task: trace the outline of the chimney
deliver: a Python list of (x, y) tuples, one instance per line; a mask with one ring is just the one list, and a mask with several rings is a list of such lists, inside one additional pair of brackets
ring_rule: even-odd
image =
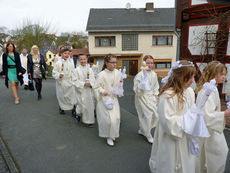
[(154, 3), (148, 3), (150, 2), (146, 3), (146, 11), (149, 12), (154, 12)]

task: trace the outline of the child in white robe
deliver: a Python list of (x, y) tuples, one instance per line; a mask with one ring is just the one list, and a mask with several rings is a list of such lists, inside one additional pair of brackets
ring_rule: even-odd
[(96, 82), (95, 88), (95, 92), (97, 100), (97, 106), (96, 108), (97, 116), (99, 131), (99, 136), (107, 139), (107, 144), (110, 146), (114, 146), (114, 143), (115, 139), (119, 137), (120, 121), (120, 108), (119, 103), (117, 97), (117, 95), (113, 94), (113, 90), (121, 81), (121, 73), (116, 68), (117, 60), (116, 56), (112, 55), (113, 54), (109, 54), (105, 56), (103, 69), (102, 70), (98, 75)]
[(61, 55), (62, 59), (58, 60), (55, 64), (52, 72), (52, 76), (56, 79), (56, 93), (59, 105), (59, 108), (60, 114), (65, 114), (65, 110), (72, 110), (74, 105), (73, 92), (74, 94), (74, 87), (72, 81), (73, 66), (69, 60), (68, 61), (69, 53), (69, 49), (64, 48), (61, 52)]
[[(94, 57), (90, 57), (88, 58), (88, 62), (90, 66), (90, 67), (93, 71), (95, 79), (96, 79), (99, 72), (98, 66), (94, 64)], [(94, 94), (94, 106), (95, 104), (94, 110), (95, 118), (96, 116), (96, 97)]]
[(225, 101), (228, 102), (230, 101), (230, 64), (228, 63), (225, 64), (225, 65), (227, 69), (227, 72), (224, 83), (223, 82), (223, 86), (222, 93), (225, 94)]
[(153, 141), (151, 156), (149, 161), (150, 169), (152, 173), (195, 173), (195, 157), (189, 152), (188, 147), (188, 139), (182, 128), (183, 116), (189, 109), (191, 107), (195, 105), (195, 95), (193, 90), (190, 86), (194, 80), (195, 70), (193, 64), (185, 60), (183, 60), (173, 64), (171, 69), (167, 77), (162, 80), (167, 83), (165, 83), (160, 92), (159, 97), (158, 109), (157, 110), (159, 117), (159, 122), (155, 130), (154, 137), (154, 143)]
[[(211, 136), (208, 138), (202, 139), (200, 144), (201, 152), (199, 159), (198, 157), (197, 173), (201, 173), (205, 172), (212, 173), (224, 173), (228, 152), (228, 148), (223, 131), (225, 127), (225, 119), (230, 117), (230, 109), (224, 110), (226, 111), (221, 111), (221, 105), (220, 101), (219, 92), (212, 92), (209, 96), (207, 101), (202, 110), (205, 112), (204, 119), (208, 129)], [(196, 92), (198, 92), (197, 99), (197, 104), (199, 104), (202, 98), (205, 93), (205, 89), (203, 87), (204, 83), (207, 82), (215, 78), (217, 84), (223, 83), (225, 79), (226, 73), (226, 68), (223, 64), (218, 61), (212, 61), (206, 66), (198, 83)]]
[[(158, 81), (157, 74), (153, 71), (154, 61), (153, 57), (149, 55), (146, 55), (143, 59), (146, 64), (148, 68), (147, 70), (143, 70), (136, 75), (134, 79), (134, 89), (133, 87), (135, 94), (135, 106), (138, 114), (139, 124), (139, 128), (138, 133), (145, 136), (147, 139), (149, 143), (153, 143), (153, 138), (151, 134), (151, 129), (155, 127), (156, 127), (158, 121), (157, 106), (157, 96), (159, 93), (159, 86)], [(144, 78), (146, 74), (149, 81), (150, 86), (150, 90), (146, 90), (140, 87), (139, 88), (140, 84)]]
[(56, 54), (53, 60), (54, 60), (54, 64), (58, 61), (62, 59), (61, 53), (63, 49), (64, 51), (65, 46), (60, 46), (58, 52), (58, 54)]
[(76, 88), (76, 93), (77, 101), (76, 112), (77, 116), (76, 117), (78, 121), (80, 121), (79, 116), (83, 117), (82, 118), (82, 122), (88, 125), (88, 127), (92, 127), (95, 122), (94, 111), (94, 93), (93, 89), (95, 81), (94, 74), (92, 70), (87, 63), (88, 59), (86, 55), (80, 53), (79, 57), (80, 65), (74, 70), (73, 77), (73, 82)]
[(93, 57), (89, 57), (88, 60), (89, 65), (90, 63), (90, 68), (93, 70), (95, 79), (97, 78), (97, 75), (99, 72), (98, 66), (94, 64), (94, 58)]

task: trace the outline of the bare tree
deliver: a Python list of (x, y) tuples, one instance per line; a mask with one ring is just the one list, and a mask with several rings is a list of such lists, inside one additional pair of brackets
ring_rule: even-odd
[(26, 20), (24, 20), (22, 25), (23, 26), (19, 27), (11, 32), (12, 36), (12, 37), (11, 41), (15, 42), (19, 51), (20, 51), (24, 48), (27, 48), (25, 49), (30, 50), (33, 45), (37, 45), (40, 48), (45, 47), (43, 46), (51, 45), (53, 40), (55, 40), (55, 35), (49, 33), (51, 29), (50, 24), (51, 23), (43, 23), (41, 22), (33, 23), (28, 19)]

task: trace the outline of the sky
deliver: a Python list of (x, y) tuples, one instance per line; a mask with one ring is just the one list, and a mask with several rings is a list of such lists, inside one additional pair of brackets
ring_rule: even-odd
[(111, 0), (0, 0), (0, 7), (1, 11), (0, 20), (0, 27), (7, 27), (9, 30), (19, 28), (23, 26), (23, 23), (28, 20), (34, 23), (40, 23), (41, 25), (45, 25), (50, 24), (50, 33), (59, 34), (63, 32), (86, 32), (86, 27), (90, 8), (125, 8), (127, 3), (131, 3), (131, 8), (145, 8), (146, 2), (154, 2), (154, 8), (170, 8), (174, 7), (174, 0)]

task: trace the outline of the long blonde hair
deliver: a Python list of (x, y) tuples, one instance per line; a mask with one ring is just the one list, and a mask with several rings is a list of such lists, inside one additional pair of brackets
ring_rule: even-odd
[(223, 73), (224, 69), (225, 71), (226, 69), (225, 65), (221, 63), (218, 61), (213, 61), (209, 63), (208, 64), (204, 69), (198, 83), (197, 82), (197, 87), (195, 91), (197, 93), (202, 89), (205, 82), (209, 82), (218, 75)]
[(39, 49), (37, 45), (33, 45), (31, 49), (31, 52), (30, 52), (33, 57), (34, 54), (33, 48), (34, 50), (34, 48), (38, 48), (38, 55), (40, 55), (40, 53)]
[[(183, 109), (183, 104), (185, 100), (184, 99), (183, 94), (184, 90), (184, 86), (196, 73), (196, 68), (192, 66), (193, 65), (189, 66), (191, 64), (189, 61), (185, 60), (181, 60), (180, 63), (182, 65), (182, 67), (177, 68), (172, 70), (172, 74), (169, 78), (167, 83), (164, 84), (160, 92), (159, 96), (165, 92), (166, 90), (171, 89), (172, 89), (173, 92), (172, 95), (169, 96), (172, 97), (176, 95), (178, 96), (178, 103), (181, 104)], [(185, 65), (184, 67), (183, 65)]]

